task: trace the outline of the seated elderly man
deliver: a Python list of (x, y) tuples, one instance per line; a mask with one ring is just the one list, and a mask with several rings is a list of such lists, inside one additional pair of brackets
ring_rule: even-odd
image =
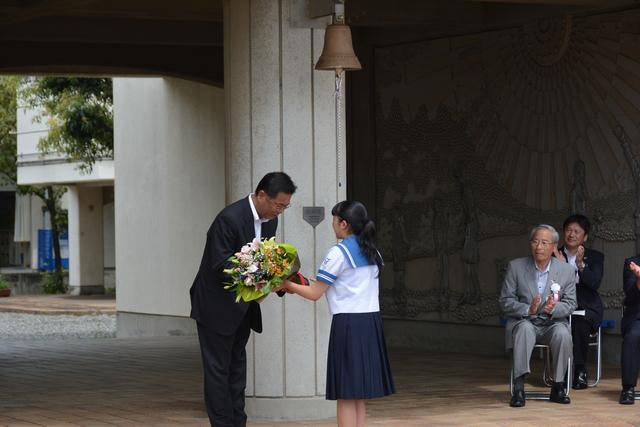
[(521, 407), (525, 405), (524, 379), (530, 372), (529, 360), (536, 343), (549, 345), (552, 356), (554, 382), (550, 394), (550, 401), (566, 404), (570, 403), (570, 399), (567, 395), (564, 381), (568, 367), (568, 361), (572, 354), (572, 340), (568, 317), (577, 308), (576, 293), (576, 276), (575, 269), (567, 263), (551, 257), (557, 246), (559, 235), (551, 225), (542, 224), (533, 228), (530, 234), (530, 242), (531, 256), (512, 260), (508, 265), (499, 300), (502, 311), (507, 319), (506, 330), (506, 347), (513, 350), (514, 393), (510, 402), (511, 407)]

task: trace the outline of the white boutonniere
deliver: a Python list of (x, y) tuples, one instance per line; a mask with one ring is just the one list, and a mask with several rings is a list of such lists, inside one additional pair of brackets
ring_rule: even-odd
[(554, 301), (557, 302), (560, 300), (560, 292), (561, 286), (556, 282), (552, 282), (550, 289), (551, 289)]

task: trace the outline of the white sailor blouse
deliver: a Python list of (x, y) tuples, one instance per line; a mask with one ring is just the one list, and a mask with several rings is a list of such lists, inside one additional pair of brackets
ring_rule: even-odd
[(355, 235), (351, 235), (330, 249), (319, 269), (316, 279), (331, 286), (326, 290), (326, 296), (331, 314), (379, 312), (379, 290), (378, 267), (367, 258), (361, 250)]

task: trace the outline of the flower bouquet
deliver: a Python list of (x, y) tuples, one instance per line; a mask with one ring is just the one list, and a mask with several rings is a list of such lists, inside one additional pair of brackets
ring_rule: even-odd
[(304, 285), (309, 283), (299, 272), (300, 266), (297, 250), (294, 246), (286, 243), (276, 243), (274, 238), (261, 240), (257, 238), (243, 246), (240, 251), (236, 253), (227, 260), (233, 265), (223, 271), (231, 278), (231, 282), (225, 282), (225, 288), (236, 293), (236, 302), (242, 300), (246, 302), (258, 299), (268, 294), (275, 288), (281, 285), (283, 281), (291, 276), (293, 281), (301, 281)]

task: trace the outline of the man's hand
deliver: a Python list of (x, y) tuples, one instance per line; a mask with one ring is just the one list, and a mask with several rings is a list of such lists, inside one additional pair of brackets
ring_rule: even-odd
[(566, 260), (564, 254), (559, 251), (557, 245), (556, 245), (553, 250), (553, 253), (556, 258), (561, 261), (566, 262)]
[(551, 314), (556, 304), (556, 302), (554, 299), (553, 294), (549, 294), (547, 298), (543, 309), (546, 314)]
[(631, 271), (636, 277), (636, 286), (640, 291), (640, 266), (639, 266), (633, 262), (631, 262), (629, 266), (629, 268)]
[(585, 250), (583, 245), (580, 245), (577, 250), (576, 255), (576, 266), (577, 264), (579, 270), (582, 270), (584, 267), (584, 254)]
[(537, 313), (541, 302), (541, 297), (542, 296), (538, 295), (537, 296), (533, 298), (532, 302), (529, 308), (529, 315), (533, 315)]
[(639, 266), (633, 262), (631, 262), (629, 266), (629, 269), (633, 272), (636, 277), (636, 278), (640, 278), (640, 266)]

